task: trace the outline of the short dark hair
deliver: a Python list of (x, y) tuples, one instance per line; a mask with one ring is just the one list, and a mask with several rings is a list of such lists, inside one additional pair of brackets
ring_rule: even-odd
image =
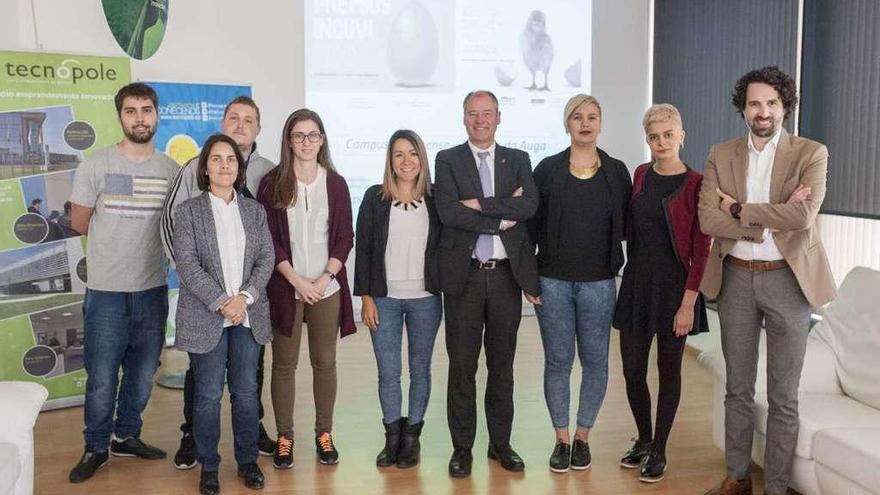
[(39, 203), (42, 203), (42, 199), (40, 198), (33, 198), (31, 202), (32, 205)]
[(212, 147), (219, 142), (223, 142), (229, 145), (234, 151), (238, 164), (237, 175), (233, 185), (234, 191), (239, 191), (245, 180), (244, 159), (237, 145), (233, 139), (223, 134), (218, 134), (210, 135), (204, 143), (198, 158), (197, 171), (197, 184), (200, 190), (204, 191), (208, 191), (210, 187), (210, 183), (207, 171), (207, 166)]
[(237, 96), (227, 104), (224, 110), (223, 116), (224, 120), (228, 113), (231, 106), (235, 104), (240, 104), (252, 107), (255, 111), (257, 120), (258, 127), (260, 124), (260, 112), (259, 108), (255, 102), (251, 97), (244, 95)]
[(115, 103), (117, 114), (121, 114), (122, 106), (126, 97), (131, 97), (145, 99), (150, 99), (158, 112), (159, 101), (158, 96), (152, 87), (144, 83), (136, 82), (127, 85), (119, 89), (115, 97)]
[(736, 83), (732, 96), (732, 103), (742, 117), (744, 112), (746, 103), (746, 94), (749, 85), (753, 83), (763, 83), (769, 85), (775, 89), (780, 96), (785, 112), (786, 119), (796, 107), (798, 103), (797, 86), (795, 80), (776, 66), (768, 66), (763, 68), (751, 71), (742, 76)]
[(472, 91), (466, 95), (463, 101), (463, 110), (466, 111), (467, 109), (467, 104), (471, 98), (481, 95), (486, 95), (490, 97), (496, 107), (496, 110), (500, 109), (499, 106), (499, 102), (496, 96), (491, 91), (485, 90), (476, 90)]

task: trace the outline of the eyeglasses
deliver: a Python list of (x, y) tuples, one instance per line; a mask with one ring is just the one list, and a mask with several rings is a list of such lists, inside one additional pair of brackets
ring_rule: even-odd
[(291, 134), (291, 139), (294, 143), (298, 144), (302, 144), (307, 140), (312, 143), (318, 143), (322, 138), (323, 136), (320, 132), (314, 131), (307, 134), (299, 132), (295, 132)]

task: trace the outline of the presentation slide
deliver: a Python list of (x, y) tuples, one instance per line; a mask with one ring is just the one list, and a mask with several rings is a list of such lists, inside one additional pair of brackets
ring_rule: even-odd
[(528, 151), (534, 163), (569, 146), (562, 115), (565, 103), (573, 94), (590, 92), (591, 42), (591, 0), (555, 0), (539, 3), (523, 0), (488, 0), (477, 2), (437, 0), (307, 0), (305, 4), (306, 104), (323, 117), (333, 162), (349, 183), (355, 213), (366, 187), (381, 182), (388, 137), (398, 128), (410, 128), (424, 139), (432, 167), (436, 151), (465, 142), (462, 101), (467, 93), (478, 88), (492, 91), (500, 99), (501, 121), (496, 138), (500, 144)]

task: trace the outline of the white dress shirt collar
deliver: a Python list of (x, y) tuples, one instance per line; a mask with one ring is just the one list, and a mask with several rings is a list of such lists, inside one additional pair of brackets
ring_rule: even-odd
[(760, 153), (767, 150), (767, 146), (771, 146), (774, 152), (778, 146), (778, 143), (781, 137), (782, 129), (780, 128), (772, 138), (768, 141), (763, 150), (758, 150), (754, 145), (752, 131), (747, 134), (748, 148), (751, 152)]

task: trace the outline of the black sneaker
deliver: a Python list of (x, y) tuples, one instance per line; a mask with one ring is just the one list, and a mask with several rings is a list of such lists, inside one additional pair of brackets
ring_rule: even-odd
[(279, 434), (274, 454), (273, 464), (276, 469), (289, 469), (293, 467), (293, 439), (284, 434)]
[(98, 453), (85, 451), (78, 463), (72, 470), (69, 475), (69, 481), (72, 483), (80, 483), (87, 480), (92, 477), (97, 470), (107, 464), (109, 460), (109, 455), (107, 451)]
[(264, 476), (256, 462), (251, 462), (249, 463), (241, 464), (238, 468), (238, 476), (243, 479), (246, 487), (255, 490), (262, 489), (264, 486)]
[(330, 465), (336, 465), (339, 461), (339, 454), (333, 443), (332, 436), (329, 432), (323, 432), (316, 437), (316, 450), (321, 464)]
[(664, 453), (650, 452), (644, 459), (641, 466), (639, 480), (643, 482), (654, 483), (661, 481), (664, 477), (667, 465), (665, 455)]
[(202, 471), (201, 473), (199, 485), (199, 491), (200, 495), (216, 495), (220, 493), (220, 486), (217, 471)]
[(577, 439), (575, 438), (571, 452), (571, 469), (576, 470), (585, 470), (590, 468), (591, 464), (591, 456), (588, 442)]
[(620, 461), (620, 466), (629, 469), (635, 469), (640, 467), (642, 462), (649, 453), (649, 443), (640, 441), (637, 439), (633, 439), (634, 443), (625, 453), (623, 457)]
[(151, 460), (162, 459), (166, 457), (166, 452), (156, 447), (148, 445), (136, 437), (130, 437), (121, 441), (115, 437), (111, 440), (110, 453), (115, 456), (126, 457), (137, 457)]
[(198, 464), (197, 459), (197, 453), (194, 438), (191, 434), (184, 434), (180, 442), (180, 446), (174, 457), (173, 463), (177, 469), (186, 470), (193, 468)]
[(258, 450), (260, 455), (267, 456), (273, 456), (275, 452), (276, 442), (271, 439), (261, 421), (259, 425)]
[(555, 473), (564, 473), (569, 471), (570, 467), (571, 448), (569, 444), (561, 441), (558, 441), (550, 457), (549, 462), (550, 470)]

